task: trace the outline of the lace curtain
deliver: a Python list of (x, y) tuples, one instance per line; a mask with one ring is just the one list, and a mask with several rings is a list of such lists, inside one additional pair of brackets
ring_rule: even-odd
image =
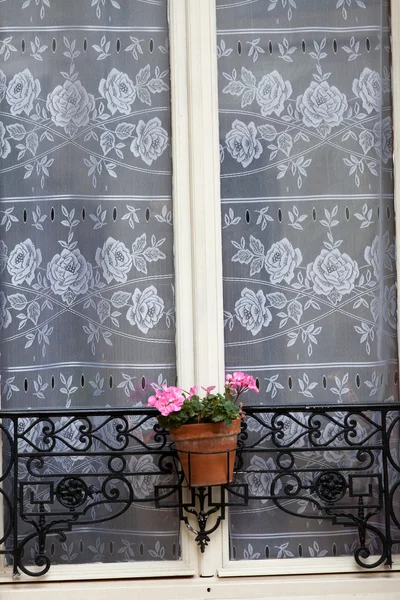
[[(341, 420), (340, 404), (398, 401), (397, 343), (390, 66), (390, 43), (387, 1), (350, 0), (335, 2), (328, 0), (217, 0), (221, 177), (223, 231), (226, 370), (244, 370), (259, 378), (261, 394), (248, 397), (248, 403), (265, 405), (326, 403), (338, 405), (337, 419)], [(231, 558), (238, 559), (309, 557), (352, 554), (356, 530), (337, 531), (324, 521), (290, 518), (265, 500), (231, 512)], [(272, 475), (247, 475), (251, 495), (268, 495)], [(274, 458), (265, 454), (251, 458), (250, 470), (274, 469)], [(349, 455), (337, 451), (325, 453), (322, 466), (345, 465)], [(301, 423), (287, 420), (286, 442), (301, 433)], [(259, 424), (249, 419), (249, 432), (257, 432)], [(303, 513), (306, 506), (299, 501), (293, 512)]]
[[(0, 305), (2, 401), (3, 409), (22, 408), (130, 407), (144, 405), (154, 385), (175, 381), (173, 240), (171, 198), (169, 63), (166, 0), (26, 0), (1, 0), (0, 5), (0, 165), (1, 180), (0, 239)], [(86, 527), (90, 534), (74, 529), (65, 544), (54, 544), (52, 560), (62, 563), (179, 559), (179, 521), (175, 512), (156, 511), (152, 505), (135, 504), (127, 514), (112, 523)], [(151, 456), (133, 457), (130, 469), (144, 474), (134, 479), (134, 492), (139, 501), (153, 494), (157, 469)], [(100, 459), (67, 458), (63, 459), (62, 471), (69, 474), (102, 470)], [(153, 422), (146, 422), (138, 433), (142, 440), (151, 446)], [(66, 430), (72, 445), (80, 443), (76, 423)], [(60, 472), (59, 459), (47, 461), (47, 474)]]

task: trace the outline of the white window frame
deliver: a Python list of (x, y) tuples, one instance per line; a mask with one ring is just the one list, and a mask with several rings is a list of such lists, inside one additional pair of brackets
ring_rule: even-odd
[[(177, 364), (180, 384), (184, 387), (194, 383), (212, 382), (222, 389), (224, 379), (224, 355), (221, 222), (217, 68), (216, 51), (216, 0), (169, 0), (171, 67), (174, 230), (177, 316)], [(151, 600), (162, 596), (163, 600), (214, 598), (283, 598), (288, 599), (302, 597), (312, 600), (320, 600), (320, 591), (330, 590), (324, 597), (328, 600), (358, 598), (366, 600), (398, 600), (400, 573), (365, 572), (357, 567), (352, 557), (253, 561), (229, 561), (228, 525), (227, 520), (213, 535), (205, 554), (200, 554), (191, 534), (182, 526), (182, 560), (162, 562), (60, 566), (53, 566), (45, 577), (34, 583), (31, 578), (23, 577), (18, 581), (31, 583), (23, 586), (1, 585), (1, 600), (11, 600), (11, 594), (20, 593), (22, 600), (51, 599), (56, 592), (62, 600), (107, 600), (117, 594), (120, 600), (129, 600), (140, 591), (140, 600)], [(400, 130), (400, 1), (391, 0), (392, 38), (393, 119), (395, 131)], [(98, 579), (151, 578), (174, 577), (170, 581), (125, 582), (96, 584)], [(394, 135), (395, 176), (400, 172), (400, 136)], [(396, 223), (400, 212), (400, 186), (395, 186), (395, 207)], [(77, 579), (93, 580), (86, 583), (61, 583), (55, 588), (50, 582)], [(0, 573), (0, 584), (10, 584), (10, 569)], [(276, 575), (272, 578), (250, 579), (257, 576)], [(196, 576), (190, 580), (178, 579), (183, 576)], [(400, 257), (400, 238), (396, 246)], [(334, 577), (323, 573), (342, 573)], [(304, 578), (295, 574), (310, 575)], [(243, 577), (239, 581), (230, 578)]]

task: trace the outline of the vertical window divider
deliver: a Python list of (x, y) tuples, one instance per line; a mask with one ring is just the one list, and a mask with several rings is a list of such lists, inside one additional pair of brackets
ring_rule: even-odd
[[(188, 98), (188, 57), (187, 0), (169, 0), (168, 5), (169, 36), (170, 42), (171, 100), (171, 109), (173, 188), (174, 253), (175, 271), (176, 329), (176, 353), (178, 380), (178, 385), (187, 390), (192, 386), (195, 378), (194, 333), (195, 316), (194, 311), (193, 280), (194, 274), (192, 242), (193, 230), (190, 199), (191, 195), (190, 142), (190, 118)], [(199, 561), (198, 556), (198, 548), (193, 536), (186, 527), (181, 525), (181, 542), (182, 560), (198, 572)], [(189, 491), (184, 488), (183, 493), (185, 499), (189, 501)]]
[[(182, 341), (186, 334), (183, 325), (188, 316), (181, 311), (182, 327), (178, 326), (177, 335), (183, 338), (177, 342), (194, 355), (194, 376), (191, 383), (199, 385), (216, 385), (220, 391), (224, 387), (224, 350), (221, 225), (218, 100), (216, 38), (216, 0), (170, 0), (172, 44), (180, 22), (179, 5), (185, 5), (187, 46), (186, 61), (187, 77), (188, 137), (188, 152), (183, 157), (177, 142), (175, 163), (180, 172), (174, 172), (174, 193), (176, 222), (175, 229), (177, 255), (176, 276), (180, 286), (191, 287), (192, 297), (192, 351), (187, 340)], [(222, 564), (222, 532), (219, 527), (214, 533), (205, 553), (199, 557), (200, 574), (205, 577), (215, 575), (217, 570)], [(182, 185), (187, 167), (189, 176), (189, 191), (187, 201), (190, 208), (191, 228), (187, 231), (183, 223), (179, 223), (179, 216), (186, 215), (186, 210), (180, 204), (180, 193), (176, 186)], [(176, 120), (181, 118), (178, 112), (180, 99), (173, 96), (179, 89), (172, 84), (175, 123), (173, 119), (174, 136), (180, 135), (176, 128)], [(177, 56), (172, 49), (171, 68), (182, 68), (182, 56)], [(181, 385), (186, 379), (183, 361), (177, 363), (182, 373)], [(188, 275), (187, 261), (191, 255), (191, 280)], [(181, 299), (189, 297), (189, 291), (182, 291)], [(180, 254), (179, 249), (186, 254), (185, 258)]]

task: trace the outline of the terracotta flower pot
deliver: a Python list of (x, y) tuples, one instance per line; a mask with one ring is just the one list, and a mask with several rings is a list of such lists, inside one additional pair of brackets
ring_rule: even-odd
[(204, 423), (185, 425), (170, 429), (170, 436), (175, 444), (186, 479), (190, 486), (206, 486), (226, 484), (232, 480), (234, 464), (236, 455), (237, 437), (240, 430), (240, 419), (235, 419), (230, 427), (222, 423)]

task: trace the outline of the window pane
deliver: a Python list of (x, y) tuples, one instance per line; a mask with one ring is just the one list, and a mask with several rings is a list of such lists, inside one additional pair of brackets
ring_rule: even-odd
[[(5, 0), (0, 4), (1, 196), (1, 326), (2, 408), (83, 408), (143, 406), (153, 389), (151, 383), (175, 382), (173, 235), (171, 206), (170, 106), (167, 1), (61, 0), (17, 2)], [(61, 563), (173, 559), (179, 557), (178, 518), (176, 512), (156, 511), (153, 503), (136, 504), (117, 521), (73, 529), (64, 545), (55, 542), (52, 561)], [(154, 495), (154, 485), (165, 483), (152, 454), (131, 458), (130, 469), (144, 474), (134, 478), (134, 496), (141, 500)], [(104, 465), (96, 458), (61, 457), (45, 461), (49, 473), (91, 473), (94, 479)], [(137, 434), (144, 444), (154, 445), (152, 423), (147, 422)], [(67, 429), (73, 445), (77, 440), (79, 423)], [(90, 517), (99, 518), (99, 507), (92, 507)], [(87, 482), (99, 488), (101, 480)], [(146, 451), (138, 441), (136, 450)]]
[[(247, 370), (260, 380), (260, 395), (248, 396), (248, 403), (267, 405), (323, 403), (340, 404), (397, 401), (396, 289), (395, 284), (389, 25), (387, 1), (333, 3), (328, 0), (295, 2), (276, 0), (217, 0), (221, 175), (224, 265), (225, 352), (227, 370)], [(311, 557), (351, 554), (355, 531), (331, 527), (326, 521), (290, 518), (266, 500), (252, 503), (251, 508), (231, 510), (231, 549), (232, 559)], [(268, 495), (272, 477), (246, 475), (251, 495)], [(251, 457), (251, 470), (273, 470), (275, 454)], [(344, 467), (349, 455), (336, 452), (319, 457), (321, 468), (338, 464)], [(295, 514), (305, 512), (302, 500), (292, 499)], [(257, 436), (258, 423), (248, 420), (250, 435)], [(297, 457), (296, 465), (304, 467), (308, 459)], [(302, 426), (292, 423), (294, 438)]]

